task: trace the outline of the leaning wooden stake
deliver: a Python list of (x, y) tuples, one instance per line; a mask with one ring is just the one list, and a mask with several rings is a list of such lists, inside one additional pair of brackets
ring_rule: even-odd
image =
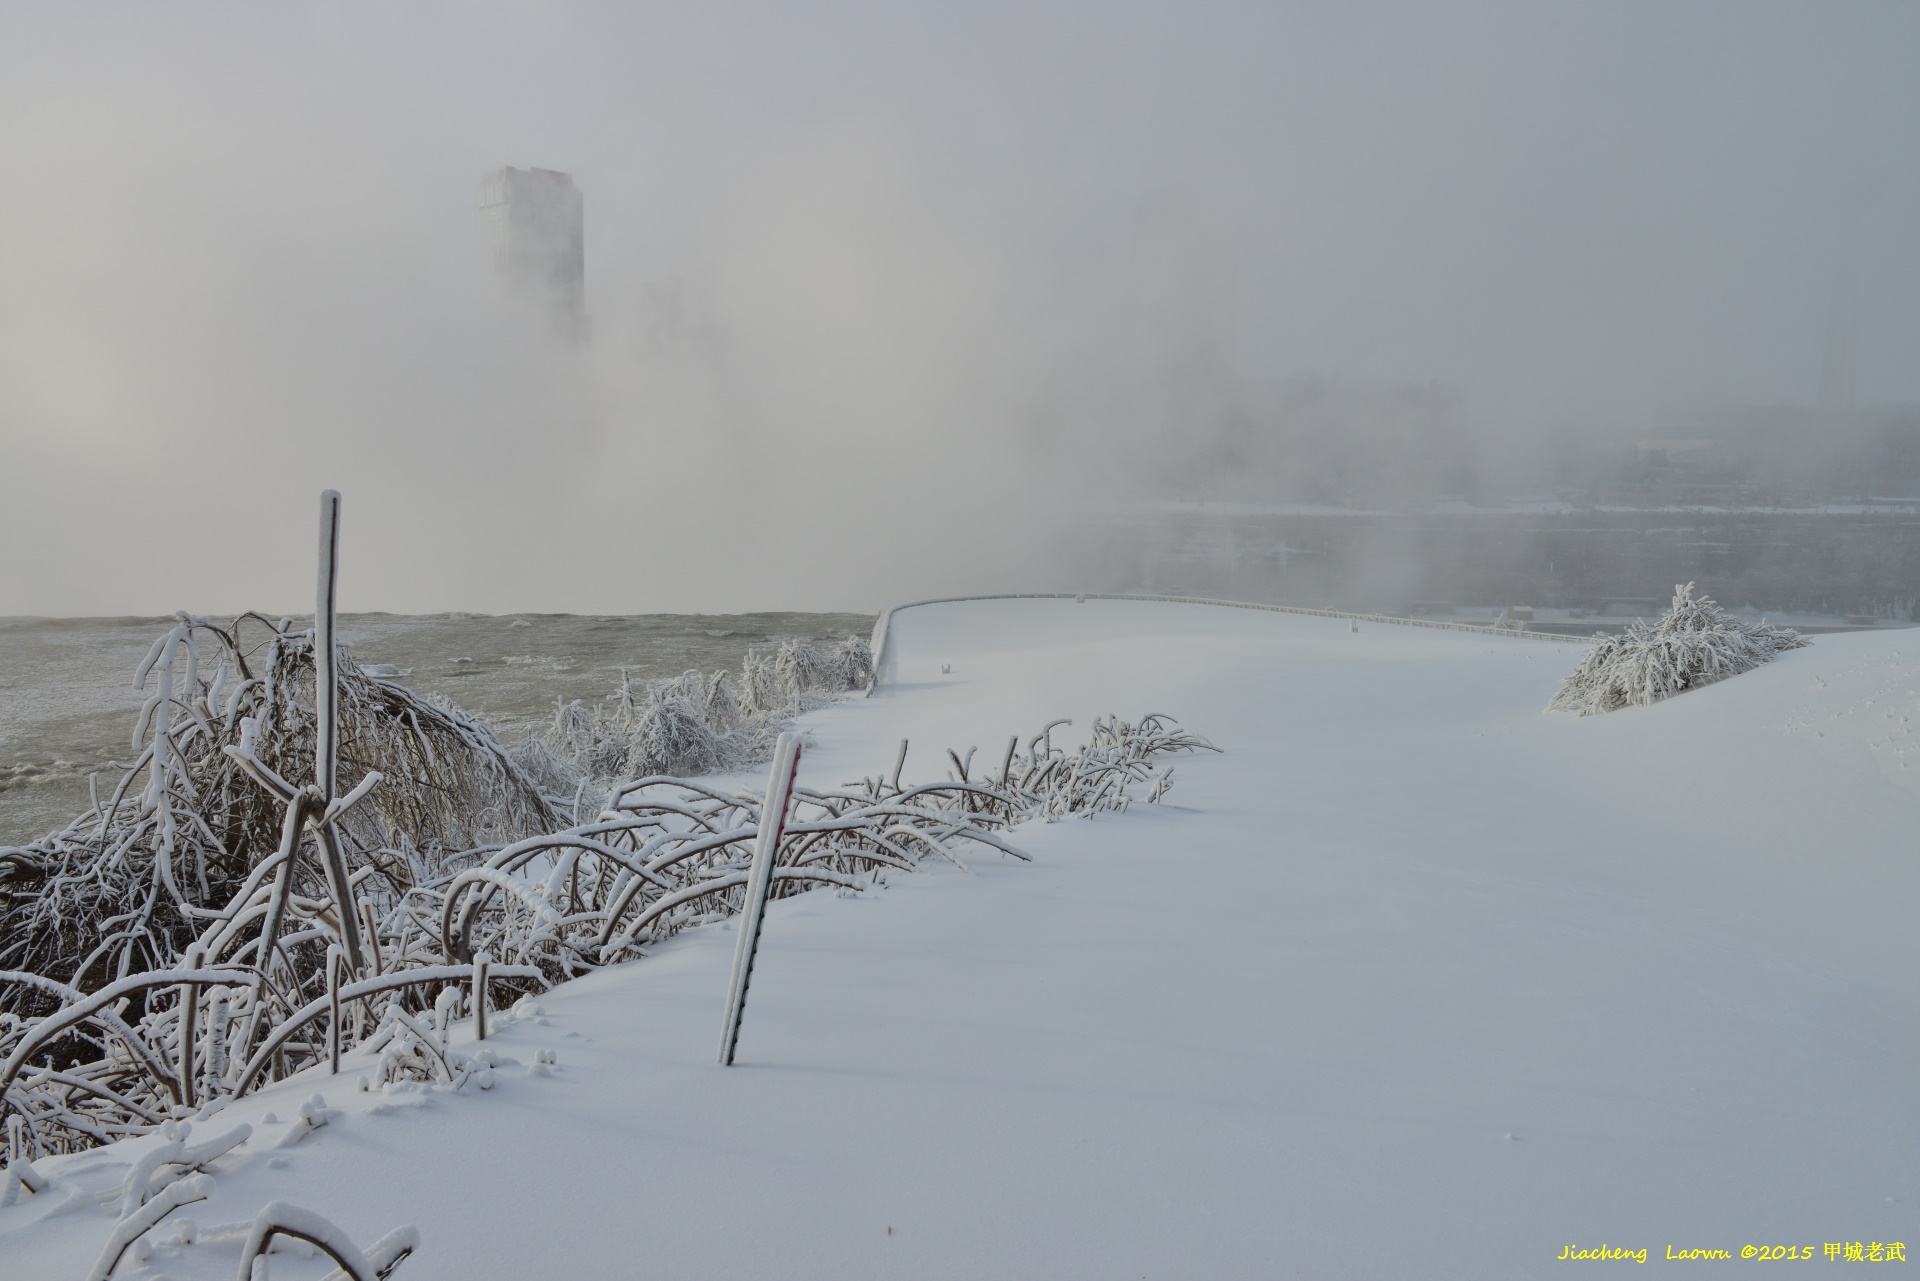
[(731, 975), (723, 1035), (717, 1060), (724, 1066), (734, 1063), (735, 1051), (774, 866), (801, 753), (800, 739), (794, 734), (781, 734), (778, 738), (760, 816)]

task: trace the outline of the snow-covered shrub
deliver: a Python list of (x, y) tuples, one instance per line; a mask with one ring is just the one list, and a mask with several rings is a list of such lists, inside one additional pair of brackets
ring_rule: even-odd
[[(251, 777), (240, 754), (284, 780), (313, 777), (315, 745), (313, 633), (248, 613), (226, 628), (183, 614), (142, 663), (134, 684), (155, 686), (131, 738), (136, 757), (109, 790), (97, 789), (92, 807), (62, 830), (24, 847), (0, 849), (0, 970), (23, 970), (82, 989), (172, 964), (232, 899), (282, 843), (285, 807)], [(483, 724), (454, 707), (434, 705), (398, 685), (367, 677), (340, 649), (338, 771), (348, 787), (376, 771), (389, 780), (336, 825), (350, 870), (370, 897), (390, 903), (443, 854), (558, 826), (561, 817)], [(0, 1012), (25, 1013), (42, 1005), (43, 994), (0, 984)], [(312, 900), (327, 894), (313, 859), (290, 889)], [(266, 628), (265, 642), (241, 643), (242, 624)]]
[(791, 639), (749, 649), (737, 680), (727, 674), (694, 672), (637, 683), (625, 677), (617, 694), (592, 708), (580, 701), (560, 704), (548, 729), (515, 755), (526, 770), (555, 780), (549, 794), (576, 792), (581, 785), (601, 791), (615, 781), (652, 775), (690, 776), (744, 769), (765, 762), (780, 731), (794, 717), (868, 684), (873, 658), (865, 640), (851, 636), (828, 647)]
[(1593, 715), (1631, 706), (1645, 706), (1679, 692), (1751, 670), (1783, 652), (1806, 645), (1806, 639), (1794, 630), (1737, 619), (1707, 597), (1694, 598), (1694, 583), (1677, 585), (1670, 610), (1652, 627), (1637, 620), (1622, 636), (1601, 635), (1549, 704), (1547, 710)]
[[(0, 890), (11, 891), (0, 945), (0, 1114), (9, 1120), (9, 1191), (34, 1193), (33, 1160), (160, 1128), (207, 1104), (355, 1052), (379, 1082), (492, 1083), (488, 1055), (454, 1051), (446, 1034), (464, 991), (494, 1009), (576, 973), (636, 956), (641, 944), (740, 910), (762, 797), (659, 774), (662, 758), (722, 769), (764, 749), (786, 717), (865, 683), (871, 659), (857, 639), (826, 650), (794, 642), (753, 652), (740, 683), (756, 691), (744, 699), (728, 677), (697, 674), (623, 690), (614, 713), (561, 709), (576, 752), (510, 761), (481, 723), (340, 665), (340, 762), (359, 785), (324, 806), (318, 789), (291, 785), (314, 770), (311, 636), (275, 626), (257, 677), (228, 633), (217, 634), (234, 675), (171, 677), (201, 620), (183, 620), (150, 663), (164, 678), (141, 723), (147, 749), (108, 798), (66, 830), (31, 848), (0, 851)], [(854, 893), (882, 875), (977, 848), (1024, 857), (1004, 836), (1015, 823), (1124, 809), (1137, 782), (1157, 801), (1171, 781), (1156, 756), (1211, 746), (1161, 716), (1096, 721), (1085, 748), (1056, 750), (1049, 726), (1026, 744), (1010, 740), (996, 770), (974, 770), (970, 750), (945, 781), (901, 786), (906, 743), (891, 772), (839, 790), (795, 789), (796, 809), (776, 855), (775, 896), (826, 884)], [(581, 778), (581, 760), (629, 776), (586, 799), (576, 783), (574, 826), (560, 830), (556, 786)], [(76, 932), (46, 914), (57, 910), (89, 910)], [(337, 842), (346, 872), (321, 874)]]
[[(620, 784), (593, 822), (517, 842), (450, 880), (438, 918), (441, 954), (455, 964), (480, 951), (522, 965), (538, 965), (558, 979), (635, 954), (641, 945), (741, 909), (762, 799), (755, 790), (723, 791), (689, 780), (655, 776)], [(1171, 753), (1218, 749), (1165, 717), (1152, 714), (1133, 724), (1114, 717), (1095, 721), (1089, 743), (1073, 752), (1053, 747), (1049, 725), (1020, 751), (1019, 739), (1010, 741), (996, 768), (973, 769), (975, 752), (947, 754), (954, 767), (945, 781), (901, 786), (906, 743), (892, 771), (832, 791), (795, 787), (792, 814), (775, 855), (774, 898), (827, 884), (855, 892), (889, 870), (910, 871), (929, 858), (958, 863), (958, 853), (973, 846), (1025, 858), (1002, 834), (1019, 823), (1125, 810), (1130, 803), (1129, 786), (1145, 783), (1154, 802), (1170, 788), (1172, 771), (1156, 762)]]
[[(590, 779), (728, 768), (756, 759), (787, 718), (864, 683), (872, 665), (864, 643), (852, 638), (826, 651), (796, 641), (749, 653), (744, 701), (728, 677), (697, 674), (623, 690), (612, 710), (562, 707), (550, 739), (512, 757), (484, 725), (448, 702), (425, 700), (356, 666), (334, 636), (338, 494), (322, 495), (319, 594), (313, 630), (249, 613), (226, 629), (187, 614), (153, 646), (134, 682), (157, 681), (132, 736), (137, 757), (109, 796), (64, 830), (28, 847), (0, 849), (0, 1114), (9, 1122), (7, 1189), (32, 1188), (30, 1161), (159, 1127), (200, 1107), (358, 1049), (379, 1052), (383, 1079), (431, 1075), (460, 1084), (486, 1066), (450, 1051), (445, 1030), (466, 982), (481, 1010), (599, 962), (624, 909), (650, 906), (628, 883), (709, 899), (717, 886), (675, 884), (674, 875), (712, 878), (713, 862), (753, 835), (753, 798), (722, 800), (719, 812), (748, 816), (724, 833), (688, 805), (666, 801), (629, 826), (626, 847), (604, 823), (532, 846), (517, 838), (556, 830), (568, 792), (578, 821)], [(896, 811), (824, 827), (842, 841), (859, 828), (878, 846), (918, 823), (929, 846), (968, 835), (995, 844), (985, 825)], [(516, 945), (507, 964), (473, 957), (464, 940), (476, 919)], [(583, 906), (603, 946), (584, 954), (550, 904)], [(502, 861), (527, 849), (560, 863), (553, 870)], [(239, 640), (242, 622), (268, 630), (263, 654)], [(678, 843), (661, 867), (642, 865), (666, 836)], [(848, 874), (800, 872), (801, 879), (851, 884)], [(454, 908), (463, 891), (460, 943), (451, 943)], [(623, 797), (661, 782), (652, 776), (619, 792)], [(421, 1021), (437, 991), (434, 1022)], [(580, 869), (578, 850), (600, 859)]]
[(399, 1003), (389, 1003), (373, 1035), (356, 1047), (361, 1053), (377, 1052), (379, 1056), (371, 1072), (361, 1079), (362, 1087), (379, 1087), (406, 1082), (434, 1082), (460, 1088), (475, 1079), (485, 1088), (491, 1088), (493, 1055), (483, 1049), (479, 1055), (467, 1055), (453, 1048), (450, 1042), (451, 1019), (458, 1002), (446, 999), (458, 989), (447, 988), (438, 1002), (430, 1021), (408, 1013)]

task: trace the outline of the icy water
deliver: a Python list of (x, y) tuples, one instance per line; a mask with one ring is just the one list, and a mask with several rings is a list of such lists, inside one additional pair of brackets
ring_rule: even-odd
[[(598, 700), (617, 688), (623, 667), (640, 679), (676, 675), (687, 669), (737, 670), (749, 645), (783, 637), (830, 638), (869, 633), (875, 618), (862, 614), (752, 613), (732, 615), (579, 616), (575, 615), (346, 615), (341, 620), (341, 636), (363, 665), (390, 664), (400, 674), (388, 677), (426, 694), (439, 693), (491, 722), (509, 742), (547, 720), (558, 699)], [(119, 777), (107, 764), (130, 759), (132, 726), (145, 696), (131, 687), (132, 674), (156, 637), (172, 624), (167, 618), (66, 619), (0, 619), (0, 846), (24, 843), (59, 827), (87, 807), (87, 772), (101, 769), (103, 787)]]

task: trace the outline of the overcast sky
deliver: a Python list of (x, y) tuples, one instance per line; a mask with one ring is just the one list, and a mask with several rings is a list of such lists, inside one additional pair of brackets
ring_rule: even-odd
[[(1293, 377), (1440, 380), (1464, 389), (1477, 414), (1607, 429), (1698, 404), (1810, 400), (1836, 272), (1850, 264), (1858, 285), (1860, 397), (1920, 402), (1920, 6), (1911, 3), (1147, 4), (88, 4), (11, 1), (0, 22), (0, 614), (306, 608), (317, 490), (346, 491), (345, 605), (398, 611), (863, 608), (949, 590), (1048, 585), (1027, 544), (1045, 511), (1126, 488), (1237, 384)], [(473, 210), (480, 173), (502, 163), (569, 170), (586, 194), (590, 350), (555, 353), (501, 311)]]

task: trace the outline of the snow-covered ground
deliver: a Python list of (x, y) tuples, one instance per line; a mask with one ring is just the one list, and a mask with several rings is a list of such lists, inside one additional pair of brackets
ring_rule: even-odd
[[(898, 737), (912, 738), (906, 777), (939, 777), (948, 745), (997, 759), (1009, 734), (1070, 717), (1167, 711), (1227, 750), (1181, 761), (1168, 804), (1017, 832), (1032, 865), (973, 857), (971, 874), (928, 872), (856, 898), (814, 893), (771, 908), (735, 1069), (714, 1066), (732, 929), (692, 930), (638, 963), (557, 989), (488, 1042), (511, 1059), (490, 1091), (358, 1094), (353, 1076), (287, 1081), (197, 1125), (196, 1139), (247, 1120), (255, 1137), (216, 1164), (214, 1197), (179, 1211), (201, 1234), (120, 1275), (231, 1277), (240, 1243), (215, 1231), (278, 1197), (329, 1217), (364, 1244), (406, 1222), (423, 1240), (399, 1278), (747, 1277), (898, 1278), (1543, 1277), (1568, 1246), (1674, 1250), (1920, 1241), (1920, 1027), (1915, 1020), (1920, 643), (1911, 632), (1826, 636), (1760, 670), (1652, 707), (1584, 720), (1540, 713), (1581, 647), (1198, 606), (1119, 601), (1015, 600), (924, 606), (895, 616), (896, 679), (876, 696), (813, 713), (801, 783), (833, 783), (890, 768)], [(100, 1195), (114, 1188), (149, 1139), (43, 1164), (57, 1187), (0, 1212), (0, 1275), (8, 1279), (82, 1277), (113, 1224)], [(276, 1148), (301, 1102), (318, 1090), (345, 1115), (294, 1145)], [(277, 1255), (275, 1279), (321, 1275), (321, 1262)]]

